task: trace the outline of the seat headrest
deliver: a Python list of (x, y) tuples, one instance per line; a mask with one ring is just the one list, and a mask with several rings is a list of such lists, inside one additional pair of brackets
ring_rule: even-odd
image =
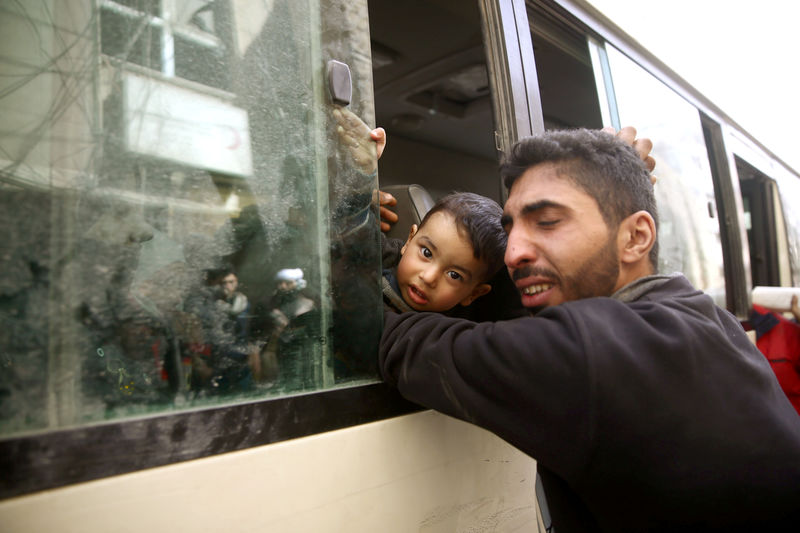
[(397, 238), (405, 240), (407, 237), (412, 224), (419, 224), (422, 219), (435, 203), (432, 197), (425, 188), (417, 184), (400, 185), (383, 186), (379, 189), (391, 194), (397, 199), (397, 205), (392, 208), (398, 215), (399, 219), (385, 235), (389, 238)]

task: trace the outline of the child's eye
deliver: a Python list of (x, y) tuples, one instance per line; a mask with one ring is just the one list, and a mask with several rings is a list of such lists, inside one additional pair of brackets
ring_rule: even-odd
[(433, 255), (429, 248), (425, 247), (426, 246), (421, 246), (420, 250), (422, 255), (426, 258), (430, 259)]
[(455, 280), (459, 280), (463, 279), (463, 276), (459, 273), (455, 271), (448, 271), (447, 274), (451, 279)]

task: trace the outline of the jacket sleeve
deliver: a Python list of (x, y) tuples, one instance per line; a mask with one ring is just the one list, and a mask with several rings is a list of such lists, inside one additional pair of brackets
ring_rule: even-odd
[(567, 313), (551, 313), (548, 318), (529, 317), (495, 323), (476, 323), (432, 313), (397, 313), (387, 312), (379, 354), (379, 365), (384, 380), (395, 387), (409, 400), (488, 429), (530, 455), (562, 471), (576, 468), (585, 461), (592, 438), (590, 419), (590, 379), (580, 338)]

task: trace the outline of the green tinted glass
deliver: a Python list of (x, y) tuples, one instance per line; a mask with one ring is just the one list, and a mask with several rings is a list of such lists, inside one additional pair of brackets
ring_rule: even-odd
[(274, 0), (263, 2), (181, 0), (41, 2), (31, 0), (0, 5), (0, 102), (0, 226), (5, 237), (0, 244), (0, 430), (3, 435), (73, 426), (105, 419), (312, 391), (375, 379), (374, 361), (381, 324), (379, 282), (379, 234), (372, 194), (377, 185), (374, 145), (367, 140), (358, 148), (340, 143), (327, 80), (327, 61), (335, 59), (349, 65), (352, 81), (351, 111), (372, 125), (374, 119), (366, 1)]

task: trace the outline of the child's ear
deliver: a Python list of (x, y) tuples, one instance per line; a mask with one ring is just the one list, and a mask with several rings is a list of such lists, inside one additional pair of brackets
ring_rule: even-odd
[(410, 229), (408, 238), (403, 246), (400, 251), (401, 255), (405, 253), (406, 248), (418, 230), (418, 228), (417, 224), (413, 224)]
[(479, 284), (472, 290), (469, 296), (465, 298), (459, 303), (464, 306), (468, 306), (475, 300), (491, 291), (491, 285), (487, 283)]

